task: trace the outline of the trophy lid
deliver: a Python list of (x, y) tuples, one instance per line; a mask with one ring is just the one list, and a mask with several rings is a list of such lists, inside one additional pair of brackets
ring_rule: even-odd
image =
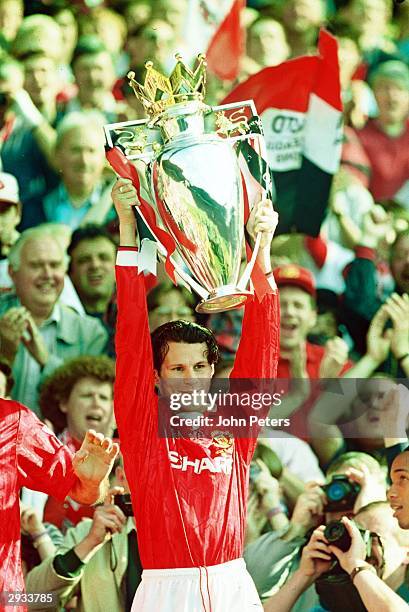
[(143, 105), (145, 110), (152, 120), (157, 118), (162, 112), (171, 107), (182, 102), (197, 101), (203, 102), (205, 94), (206, 70), (206, 57), (202, 54), (198, 55), (196, 65), (193, 71), (185, 65), (180, 54), (175, 54), (177, 62), (172, 72), (169, 77), (164, 75), (153, 67), (153, 62), (149, 61), (145, 63), (146, 73), (144, 84), (142, 85), (135, 80), (135, 73), (131, 71), (128, 74), (129, 83), (137, 97)]

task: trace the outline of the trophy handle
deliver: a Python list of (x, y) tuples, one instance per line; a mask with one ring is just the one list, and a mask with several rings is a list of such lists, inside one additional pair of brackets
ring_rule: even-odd
[[(173, 266), (176, 273), (183, 281), (186, 284), (200, 296), (202, 300), (206, 300), (209, 296), (208, 290), (206, 290), (184, 271), (180, 264), (176, 260), (172, 255), (169, 259)], [(148, 228), (156, 244), (158, 254), (164, 261), (168, 255), (166, 249), (150, 227), (150, 226), (139, 206), (135, 208), (137, 213)]]
[(238, 289), (245, 290), (250, 279), (260, 246), (261, 238), (261, 233), (257, 233), (255, 244), (253, 251), (252, 256), (250, 260), (247, 264), (241, 278), (238, 283)]

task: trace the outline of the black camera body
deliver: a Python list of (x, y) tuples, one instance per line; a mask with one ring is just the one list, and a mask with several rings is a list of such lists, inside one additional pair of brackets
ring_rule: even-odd
[(134, 516), (130, 494), (119, 494), (114, 496), (114, 504), (120, 508), (126, 517), (132, 517)]
[[(348, 610), (352, 612), (366, 612), (366, 609), (356, 588), (352, 582), (349, 575), (342, 568), (337, 559), (333, 556), (333, 560), (330, 569), (324, 573), (316, 580), (315, 585), (316, 591), (319, 597), (320, 605), (327, 610), (334, 612), (338, 612)], [(330, 545), (335, 546), (345, 552), (351, 547), (351, 537), (345, 525), (340, 521), (332, 521), (325, 527), (324, 534)], [(374, 534), (366, 530), (359, 529), (361, 535), (366, 547), (366, 556), (368, 559), (371, 555), (373, 538)]]
[(352, 542), (351, 537), (347, 529), (344, 524), (340, 521), (332, 521), (325, 527), (324, 534), (325, 538), (328, 540), (329, 544), (335, 546), (341, 550), (341, 551), (346, 552), (350, 547)]
[(348, 479), (348, 477), (344, 475), (334, 475), (329, 484), (322, 486), (327, 498), (327, 503), (325, 507), (325, 512), (337, 512), (341, 511), (352, 510), (361, 488), (359, 484)]

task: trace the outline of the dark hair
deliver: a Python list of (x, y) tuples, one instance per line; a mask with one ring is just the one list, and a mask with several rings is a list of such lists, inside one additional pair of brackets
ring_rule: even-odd
[(339, 297), (334, 291), (323, 288), (319, 288), (317, 291), (317, 295), (316, 302), (318, 314), (323, 314), (329, 311), (337, 315), (339, 310)]
[(359, 39), (359, 33), (356, 24), (351, 24), (346, 21), (342, 18), (335, 16), (326, 24), (327, 29), (335, 36), (338, 38), (350, 38), (357, 46)]
[(77, 229), (72, 233), (70, 243), (67, 249), (67, 252), (70, 257), (77, 246), (81, 242), (85, 240), (91, 240), (99, 238), (104, 238), (111, 242), (116, 249), (117, 245), (113, 237), (107, 230), (105, 227), (94, 224), (86, 224), (86, 225)]
[(101, 382), (113, 383), (115, 375), (115, 364), (113, 360), (103, 354), (98, 356), (82, 356), (69, 360), (55, 370), (43, 383), (40, 390), (39, 403), (43, 416), (51, 421), (57, 433), (61, 432), (66, 426), (66, 416), (60, 409), (60, 403), (67, 401), (73, 388), (78, 381), (84, 378), (89, 377), (94, 378)]
[(106, 47), (100, 38), (94, 35), (85, 35), (80, 37), (75, 48), (71, 63), (73, 67), (75, 63), (80, 57), (86, 55), (95, 55), (106, 52), (109, 53), (108, 49)]
[(12, 376), (12, 372), (11, 367), (8, 361), (7, 362), (4, 358), (0, 357), (0, 371), (5, 375), (6, 379), (6, 394), (9, 395), (14, 385), (14, 380)]
[(181, 320), (165, 323), (152, 332), (151, 339), (153, 355), (154, 367), (159, 373), (164, 360), (169, 350), (169, 342), (193, 344), (206, 343), (207, 347), (206, 354), (207, 360), (210, 365), (216, 364), (219, 358), (219, 349), (217, 343), (213, 334), (210, 330), (195, 323)]

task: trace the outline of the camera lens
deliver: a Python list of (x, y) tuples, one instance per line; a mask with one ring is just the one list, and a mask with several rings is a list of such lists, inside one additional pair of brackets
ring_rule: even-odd
[(341, 550), (345, 552), (350, 548), (351, 542), (351, 538), (345, 526), (342, 522), (338, 521), (334, 521), (327, 525), (324, 531), (324, 535), (328, 542)]
[(335, 482), (331, 483), (327, 490), (327, 496), (329, 500), (334, 501), (338, 501), (344, 498), (346, 493), (346, 489), (345, 485), (341, 483), (340, 483)]
[(331, 544), (337, 542), (346, 533), (346, 529), (342, 522), (335, 522), (328, 525), (325, 530), (325, 537)]

